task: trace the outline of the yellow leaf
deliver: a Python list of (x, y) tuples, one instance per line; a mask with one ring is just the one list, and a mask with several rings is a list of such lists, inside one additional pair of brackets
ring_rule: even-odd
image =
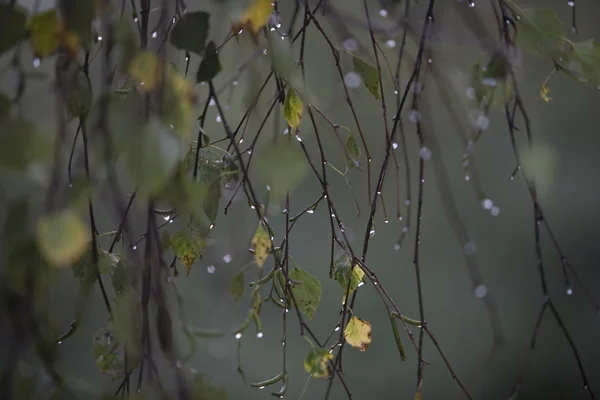
[(296, 129), (300, 125), (300, 121), (303, 114), (303, 108), (304, 106), (303, 101), (294, 89), (290, 88), (285, 100), (284, 107), (284, 116), (286, 120), (292, 129)]
[(60, 43), (60, 34), (62, 30), (62, 26), (57, 15), (56, 10), (52, 9), (35, 15), (31, 18), (28, 25), (30, 36), (30, 42), (33, 52), (37, 57), (42, 58), (49, 56), (56, 51)]
[(371, 325), (369, 322), (353, 316), (348, 323), (344, 331), (345, 341), (352, 346), (359, 349), (361, 351), (366, 351), (370, 345), (371, 341)]
[(333, 359), (333, 355), (328, 350), (321, 348), (315, 348), (310, 351), (305, 360), (304, 363), (305, 370), (314, 378), (329, 378), (331, 375), (331, 369), (329, 363)]
[(161, 76), (160, 66), (158, 58), (152, 52), (142, 52), (135, 56), (129, 67), (129, 73), (135, 80), (139, 90), (143, 92), (152, 91), (158, 84), (160, 82)]
[(263, 267), (264, 263), (268, 257), (271, 249), (271, 243), (269, 235), (265, 228), (260, 223), (252, 239), (251, 243), (255, 253), (254, 254), (255, 260), (260, 269)]
[(246, 28), (250, 29), (252, 35), (256, 36), (262, 27), (266, 25), (273, 11), (272, 0), (251, 0), (251, 3), (233, 26), (234, 33), (237, 33), (241, 29)]
[(548, 96), (550, 91), (546, 83), (544, 83), (541, 88), (540, 93), (541, 98), (547, 103), (549, 103), (552, 98)]
[(39, 249), (42, 254), (50, 264), (56, 267), (66, 267), (76, 261), (85, 253), (89, 246), (90, 235), (88, 229), (77, 213), (73, 210), (66, 209), (53, 214), (42, 217), (39, 221), (37, 227), (37, 240)]

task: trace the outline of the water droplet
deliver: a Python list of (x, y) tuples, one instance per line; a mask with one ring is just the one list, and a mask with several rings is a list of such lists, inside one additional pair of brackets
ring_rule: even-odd
[(157, 38), (158, 34), (156, 30), (154, 31), (152, 31), (151, 36), (153, 38)]
[(410, 199), (406, 199), (404, 202), (404, 204), (408, 206), (409, 205), (411, 204), (411, 200)]
[(382, 9), (379, 11), (379, 15), (382, 17), (387, 17), (388, 15), (388, 11), (384, 9)]
[(488, 117), (483, 115), (480, 115), (477, 119), (477, 125), (480, 130), (484, 131), (488, 129), (490, 124), (490, 121)]
[(392, 144), (392, 148), (395, 149), (399, 148), (398, 147), (398, 143), (394, 142)]
[(345, 75), (344, 80), (345, 84), (350, 88), (356, 88), (360, 86), (361, 82), (361, 77), (355, 72), (350, 72)]
[(389, 223), (389, 221), (390, 220), (386, 219), (384, 221), (385, 224)]
[(134, 23), (138, 23), (139, 20), (137, 16), (135, 14), (133, 18)]
[(168, 214), (166, 215), (163, 216), (163, 217), (165, 221), (169, 221), (171, 218), (172, 217)]
[(482, 284), (479, 284), (475, 289), (475, 296), (478, 298), (484, 298), (487, 294), (488, 290), (486, 286)]
[(334, 330), (336, 332), (338, 332), (340, 330), (340, 326), (338, 325), (337, 324)]
[(266, 187), (267, 191), (271, 191), (271, 189), (270, 185), (266, 185)]
[(241, 340), (242, 335), (242, 334), (243, 333), (239, 332), (235, 334), (235, 338), (239, 340), (240, 338)]
[(315, 211), (312, 209), (308, 209), (310, 210), (307, 210), (308, 215), (309, 214), (313, 214)]
[(99, 43), (100, 42), (103, 40), (103, 37), (99, 35), (98, 35), (96, 39)]
[(267, 55), (268, 53), (267, 49), (264, 49), (263, 51), (263, 55)]
[(256, 335), (256, 337), (260, 339), (261, 338), (264, 336), (263, 333), (264, 332), (258, 332)]
[(174, 277), (171, 275), (170, 274), (167, 278), (167, 282), (172, 283), (174, 281)]
[(386, 41), (386, 44), (388, 48), (394, 48), (396, 45), (396, 41), (392, 39), (390, 39)]
[(257, 389), (261, 390), (265, 388), (265, 386), (261, 386)]
[(411, 83), (411, 91), (416, 94), (420, 94), (422, 92), (423, 88), (423, 86), (421, 82), (416, 81)]
[(570, 7), (574, 7), (575, 5), (575, 1), (571, 0), (568, 0), (567, 3), (568, 6)]
[(223, 257), (223, 261), (226, 263), (230, 263), (232, 260), (232, 256), (229, 254), (225, 254)]
[(473, 255), (476, 251), (476, 244), (472, 241), (467, 241), (469, 242), (465, 243), (463, 250), (465, 254), (469, 255)]
[(403, 233), (407, 233), (409, 230), (408, 226), (404, 226), (406, 227), (403, 227), (402, 231)]
[(466, 94), (467, 98), (471, 100), (475, 100), (476, 96), (476, 92), (474, 88), (472, 87), (468, 87), (466, 90)]
[(487, 210), (491, 210), (493, 206), (494, 205), (492, 200), (490, 199), (483, 199), (481, 203), (483, 208)]
[(172, 19), (172, 24), (175, 24), (176, 22), (176, 18), (174, 15)]
[(213, 274), (214, 273), (216, 269), (215, 266), (211, 265), (210, 265), (208, 266), (207, 267), (207, 271), (209, 274)]
[(174, 219), (170, 219), (169, 222), (169, 224), (172, 224), (174, 221)]
[(222, 119), (220, 115), (217, 115), (216, 118), (216, 122), (218, 123), (222, 122)]
[(426, 161), (430, 159), (432, 155), (431, 150), (427, 147), (422, 147), (419, 153), (421, 158)]
[(474, 8), (475, 6), (475, 2), (473, 0), (469, 0), (469, 7)]
[(432, 58), (429, 58), (428, 61), (429, 65), (430, 64), (433, 62)]
[(469, 181), (470, 180), (470, 176), (468, 175), (465, 176), (465, 181)]
[(281, 28), (281, 23), (277, 23), (276, 26), (277, 28)]
[(573, 293), (573, 289), (569, 286), (568, 288), (567, 286), (566, 293), (567, 295), (571, 296)]
[(393, 247), (395, 251), (399, 251), (401, 247), (399, 243), (394, 244), (394, 247)]
[(137, 245), (133, 245), (132, 247), (132, 251), (133, 249), (134, 251), (137, 249)]
[(296, 136), (296, 140), (299, 142), (302, 142), (302, 138), (297, 134)]
[(500, 208), (499, 207), (494, 205), (491, 209), (490, 212), (492, 216), (498, 216), (500, 212)]
[(209, 225), (209, 230), (212, 230), (213, 229), (215, 225), (212, 223)]
[(375, 229), (371, 229), (370, 234), (369, 233), (370, 237), (373, 237), (375, 234)]
[(415, 123), (416, 123), (420, 122), (421, 118), (419, 111), (413, 109), (413, 110), (410, 111), (409, 117), (409, 121)]
[(364, 285), (364, 282), (361, 281), (357, 286), (358, 287), (360, 287)]
[(40, 66), (41, 60), (37, 57), (36, 56), (33, 60), (33, 66), (34, 68), (38, 68)]

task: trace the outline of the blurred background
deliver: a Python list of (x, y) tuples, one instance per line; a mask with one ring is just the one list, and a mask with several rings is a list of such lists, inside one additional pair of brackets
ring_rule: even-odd
[[(430, 69), (422, 85), (420, 110), (426, 144), (432, 155), (425, 162), (420, 266), (427, 323), (454, 370), (475, 399), (507, 399), (521, 367), (543, 299), (535, 258), (533, 204), (521, 174), (510, 179), (516, 164), (502, 107), (491, 110), (487, 127), (473, 149), (478, 175), (467, 181), (462, 163), (466, 140), (476, 132), (478, 116), (470, 107), (467, 94), (472, 66), (491, 52), (498, 35), (489, 1), (479, 1), (471, 8), (466, 1), (439, 1), (436, 6)], [(561, 248), (594, 299), (600, 298), (599, 248), (600, 190), (598, 183), (600, 138), (598, 134), (600, 91), (556, 73), (549, 82), (552, 100), (547, 104), (540, 96), (540, 88), (552, 68), (551, 60), (524, 54), (517, 63), (516, 74), (533, 128), (535, 150), (526, 152), (523, 131), (517, 133), (525, 167), (538, 183), (540, 204)], [(265, 380), (281, 372), (281, 309), (265, 304), (261, 312), (264, 337), (257, 338), (252, 328), (241, 338), (241, 363), (247, 382), (238, 375), (234, 330), (243, 322), (250, 306), (248, 291), (240, 303), (234, 303), (229, 293), (230, 279), (253, 259), (248, 250), (256, 225), (256, 215), (243, 196), (237, 195), (227, 215), (220, 214), (202, 261), (197, 261), (188, 277), (181, 273), (175, 282), (184, 298), (185, 317), (189, 326), (225, 330), (223, 338), (197, 338), (197, 353), (186, 365), (227, 388), (231, 399), (265, 399), (278, 385), (261, 390), (249, 388), (249, 383)], [(379, 203), (367, 262), (403, 313), (418, 320), (418, 300), (413, 260), (420, 146), (407, 106), (402, 116), (410, 162), (412, 196), (408, 198), (402, 160), (402, 144), (395, 149), (400, 165), (399, 176), (391, 165), (383, 190), (388, 222)], [(372, 345), (365, 353), (349, 347), (344, 350), (344, 377), (355, 399), (413, 399), (416, 385), (417, 356), (402, 330), (408, 360), (400, 362), (386, 310), (371, 284), (360, 287), (354, 313), (372, 323)], [(571, 279), (572, 296), (567, 294), (560, 258), (544, 228), (541, 242), (550, 295), (578, 350), (591, 387), (600, 393), (600, 316), (575, 279)], [(546, 312), (534, 350), (526, 364), (522, 399), (587, 399), (575, 357), (556, 320)], [(327, 208), (322, 203), (314, 213), (300, 218), (290, 236), (290, 252), (297, 264), (323, 282), (321, 304), (310, 327), (319, 338), (327, 337), (339, 319), (342, 291), (338, 283), (328, 278), (331, 240)], [(220, 52), (223, 70), (215, 81), (227, 110), (223, 118), (236, 127), (257, 84), (266, 77), (270, 60), (244, 34), (224, 46)], [(117, 384), (99, 373), (92, 351), (92, 334), (105, 325), (107, 314), (99, 291), (95, 285), (86, 318), (75, 334), (59, 346), (59, 367), (71, 386), (94, 393), (115, 391)], [(357, 132), (330, 49), (314, 27), (307, 34), (305, 61), (309, 98), (328, 118)], [(360, 170), (352, 170), (348, 176), (360, 207), (360, 217), (343, 177), (329, 169), (330, 193), (355, 250), (362, 249), (368, 213), (366, 158), (363, 148)], [(353, 69), (351, 59), (342, 53), (341, 65), (373, 160), (371, 180), (374, 187), (386, 146), (380, 104), (360, 82), (356, 86), (346, 74)], [(327, 17), (319, 17), (335, 45), (354, 52), (370, 62), (374, 60), (361, 0), (329, 0), (348, 30), (340, 33)], [(324, 397), (327, 381), (309, 378), (302, 365), (310, 346), (300, 336), (295, 313), (290, 313), (287, 338), (290, 381), (286, 398), (318, 399)], [(576, 1), (578, 36), (570, 32), (572, 8), (564, 1), (519, 1), (520, 8), (547, 7), (558, 13), (571, 40), (600, 38), (600, 4), (591, 0)], [(432, 343), (426, 336), (423, 356), (429, 363), (424, 372), (423, 397), (427, 399), (451, 399), (464, 397)], [(25, 114), (39, 126), (54, 135), (53, 79), (29, 83), (24, 96)], [(70, 270), (62, 270), (53, 285), (50, 298), (56, 326), (67, 328), (73, 317), (79, 284)], [(210, 38), (221, 44), (230, 30), (230, 23), (245, 6), (245, 2), (187, 0), (188, 9), (211, 11)], [(376, 37), (394, 70), (403, 32), (389, 13), (377, 1), (368, 1), (371, 18), (380, 30)], [(401, 74), (402, 90), (412, 69), (427, 4), (424, 0), (412, 6), (410, 24), (415, 30), (408, 43)], [(322, 195), (319, 181), (310, 173), (290, 198), (290, 216), (298, 213)], [(345, 156), (326, 120), (317, 118), (328, 161), (342, 169)], [(505, 343), (486, 364), (493, 345), (493, 334), (485, 301), (495, 301)], [(99, 231), (113, 230), (118, 218), (105, 196), (98, 194)], [(259, 146), (286, 129), (281, 108), (275, 108), (278, 116), (269, 118)], [(209, 108), (205, 130), (212, 139), (225, 135), (216, 107)], [(306, 114), (299, 130), (312, 156), (319, 156), (315, 136)], [(268, 215), (278, 243), (284, 228), (283, 207), (271, 205)], [(264, 99), (250, 120), (245, 136), (252, 139), (269, 105)], [(384, 71), (389, 122), (395, 109), (394, 86), (389, 74)], [(286, 31), (294, 9), (293, 2), (280, 2), (282, 31)], [(141, 234), (145, 228), (144, 204), (138, 204), (134, 214), (134, 230)], [(183, 72), (186, 55), (169, 48), (168, 58)], [(15, 78), (9, 70), (0, 79), (1, 90), (14, 91)], [(337, 378), (330, 399), (348, 398)], [(409, 211), (413, 221), (399, 249), (397, 245)], [(37, 69), (53, 76), (54, 62), (50, 56)], [(92, 85), (99, 82), (99, 63), (92, 63)], [(207, 97), (207, 86), (195, 85), (199, 100)], [(222, 208), (234, 190), (223, 187)], [(55, 6), (49, 0), (39, 2), (41, 10)], [(473, 26), (483, 26), (489, 37), (473, 31)], [(482, 280), (473, 281), (470, 272), (478, 269)], [(188, 344), (178, 335), (178, 345), (182, 353)], [(398, 200), (405, 220), (399, 221), (396, 214)], [(35, 1), (18, 0), (18, 4), (32, 8)], [(485, 199), (493, 201), (493, 212), (482, 205)], [(266, 200), (266, 189), (257, 189), (260, 201)], [(192, 57), (190, 71), (195, 71), (200, 60)], [(264, 98), (270, 99), (275, 88), (272, 84)], [(2, 66), (11, 61), (4, 55), (0, 60)], [(77, 126), (69, 126), (69, 135), (73, 135)], [(293, 48), (297, 60), (299, 46)], [(240, 70), (252, 58), (251, 65)]]

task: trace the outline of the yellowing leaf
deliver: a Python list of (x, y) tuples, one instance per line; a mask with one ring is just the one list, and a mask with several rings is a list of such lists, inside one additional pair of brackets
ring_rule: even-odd
[(159, 60), (152, 52), (140, 52), (131, 62), (129, 68), (129, 73), (135, 80), (139, 90), (143, 92), (151, 91), (159, 84), (161, 77), (161, 73), (159, 70)]
[(309, 353), (306, 358), (304, 362), (304, 367), (306, 371), (314, 378), (329, 378), (331, 375), (331, 370), (329, 362), (333, 359), (333, 354), (329, 353), (326, 349), (320, 348), (313, 348)]
[(344, 331), (344, 336), (347, 343), (361, 351), (366, 351), (370, 345), (371, 341), (371, 325), (369, 322), (353, 316), (348, 323)]
[(204, 238), (201, 233), (192, 229), (182, 229), (171, 236), (170, 240), (172, 252), (180, 259), (186, 270), (186, 275), (189, 275), (192, 266), (197, 259), (202, 257), (203, 251), (205, 247), (205, 243)]
[(165, 75), (166, 83), (163, 87), (163, 121), (166, 125), (171, 126), (184, 140), (191, 140), (191, 135), (193, 126), (195, 98), (194, 89), (191, 83), (171, 65), (169, 63), (166, 67), (166, 73)]
[(39, 221), (37, 227), (37, 239), (39, 250), (49, 263), (56, 267), (65, 267), (78, 260), (85, 252), (88, 248), (90, 238), (89, 231), (85, 224), (77, 213), (74, 210), (66, 209), (56, 213), (42, 217)]
[(290, 88), (286, 97), (284, 105), (284, 116), (289, 125), (292, 129), (296, 129), (300, 125), (300, 121), (303, 113), (303, 109), (304, 105), (302, 100), (295, 90), (292, 88)]
[(548, 96), (548, 95), (550, 91), (546, 83), (544, 83), (541, 88), (540, 93), (541, 98), (547, 103), (549, 103), (552, 98)]
[(56, 10), (52, 9), (47, 11), (36, 14), (30, 20), (28, 26), (30, 34), (30, 42), (33, 52), (37, 57), (44, 58), (55, 52), (60, 43), (60, 35), (62, 27), (57, 15)]
[(365, 273), (356, 263), (353, 269), (349, 258), (345, 253), (341, 257), (336, 260), (334, 267), (335, 268), (334, 275), (335, 279), (338, 281), (344, 292), (343, 302), (345, 302), (345, 297), (349, 282), (350, 280), (350, 287), (349, 285), (348, 296), (358, 288), (361, 283)]
[(273, 11), (272, 0), (252, 0), (250, 4), (238, 20), (238, 21), (233, 24), (233, 30), (236, 34), (241, 29), (245, 28), (250, 29), (251, 33), (256, 36), (260, 29), (267, 24), (269, 18)]
[(263, 267), (264, 263), (268, 257), (271, 249), (271, 243), (269, 235), (263, 225), (259, 223), (259, 225), (252, 239), (251, 243), (255, 253), (254, 254), (255, 260), (260, 269)]

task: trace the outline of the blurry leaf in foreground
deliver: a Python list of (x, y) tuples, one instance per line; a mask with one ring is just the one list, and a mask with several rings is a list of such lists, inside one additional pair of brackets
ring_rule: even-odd
[(299, 282), (292, 284), (292, 293), (299, 309), (310, 320), (312, 320), (320, 302), (321, 298), (321, 284), (319, 280), (306, 271), (295, 267), (290, 271), (289, 276), (292, 281)]
[(517, 42), (524, 50), (533, 52), (540, 55), (555, 55), (560, 49), (561, 44), (564, 38), (564, 32), (562, 22), (556, 13), (549, 9), (526, 9), (521, 13), (520, 17), (517, 21)]
[(275, 143), (271, 143), (263, 147), (255, 162), (255, 170), (264, 183), (268, 185), (273, 201), (279, 201), (288, 191), (293, 189), (301, 183), (307, 171), (307, 167), (303, 153), (295, 143), (291, 143), (285, 137), (280, 139)]
[(180, 50), (186, 50), (197, 54), (202, 55), (208, 35), (209, 29), (209, 20), (210, 14), (202, 11), (198, 11), (196, 12), (186, 12), (175, 24), (170, 34), (170, 43), (176, 48)]
[(205, 50), (204, 58), (200, 64), (196, 77), (196, 82), (206, 82), (212, 80), (220, 72), (222, 68), (220, 63), (218, 54), (215, 43), (212, 41), (210, 41), (207, 46)]
[(95, 8), (98, 3), (96, 0), (59, 0), (58, 3), (65, 25), (66, 29), (77, 37), (77, 41), (86, 47), (90, 46), (91, 40), (91, 26), (95, 13)]
[(258, 227), (252, 239), (251, 244), (254, 251), (254, 257), (257, 264), (259, 268), (262, 268), (265, 262), (269, 255), (271, 248), (271, 243), (270, 238), (268, 233), (261, 223), (259, 223)]
[(129, 74), (133, 77), (136, 82), (138, 89), (143, 92), (153, 91), (159, 83), (162, 76), (162, 71), (160, 71), (160, 63), (156, 55), (147, 51), (140, 53), (133, 58), (129, 66)]
[(233, 32), (236, 33), (244, 28), (249, 29), (252, 35), (256, 36), (262, 27), (266, 25), (273, 11), (272, 0), (252, 0), (239, 19), (232, 24)]
[(72, 265), (73, 276), (77, 278), (82, 284), (91, 285), (96, 282), (98, 269), (94, 262), (93, 257), (93, 253), (91, 245), (87, 250), (83, 257), (80, 258), (77, 262)]
[(291, 87), (290, 87), (284, 103), (284, 116), (287, 122), (292, 129), (297, 129), (300, 123), (303, 113), (304, 104), (302, 100), (296, 91)]
[(380, 99), (379, 75), (376, 68), (367, 63), (355, 55), (353, 55), (353, 62), (354, 70), (359, 73), (366, 87), (369, 91), (376, 99)]
[(9, 112), (11, 105), (11, 100), (4, 94), (0, 92), (0, 119), (6, 114)]
[(201, 258), (205, 247), (205, 241), (203, 235), (191, 228), (186, 229), (182, 229), (171, 236), (170, 240), (172, 252), (180, 259), (186, 270), (186, 274), (189, 275), (193, 264), (197, 259)]
[(82, 256), (89, 245), (90, 236), (88, 228), (79, 215), (74, 210), (66, 209), (55, 213), (41, 217), (38, 223), (37, 230), (37, 235), (38, 245), (41, 253), (49, 263), (56, 267), (65, 267), (76, 261)]
[(192, 394), (192, 398), (195, 400), (228, 400), (228, 394), (226, 389), (222, 387), (217, 386), (213, 384), (207, 379), (203, 376), (194, 372), (192, 375), (192, 381), (190, 386), (190, 390)]
[(96, 360), (96, 363), (101, 372), (114, 378), (122, 376), (124, 368), (123, 365), (123, 361), (120, 356), (119, 353), (120, 342), (111, 330), (105, 328), (101, 328), (94, 333), (93, 340), (93, 354)]
[(570, 42), (565, 44), (565, 48), (562, 52), (558, 60), (560, 70), (572, 78), (579, 81), (596, 85), (600, 85), (600, 42), (592, 39), (576, 42)]
[(90, 111), (92, 103), (92, 88), (89, 79), (82, 70), (77, 70), (76, 73), (72, 74), (66, 88), (67, 90), (65, 94), (67, 110), (71, 117), (73, 118), (87, 115)]
[(27, 15), (27, 11), (20, 6), (14, 5), (2, 4), (0, 7), (0, 55), (14, 46), (25, 37), (25, 31)]
[(245, 290), (244, 274), (242, 270), (235, 275), (231, 281), (230, 286), (230, 292), (234, 301), (237, 302), (243, 297)]
[(370, 345), (371, 341), (371, 324), (367, 321), (366, 321), (354, 316), (350, 318), (350, 319), (344, 331), (344, 336), (347, 343), (361, 351), (366, 351)]
[(304, 367), (306, 371), (314, 378), (329, 378), (331, 375), (331, 369), (328, 363), (333, 360), (333, 355), (328, 350), (321, 348), (313, 348), (308, 354), (304, 362)]
[(163, 106), (163, 121), (167, 126), (171, 126), (183, 140), (191, 140), (191, 134), (193, 129), (194, 117), (195, 96), (193, 85), (169, 63), (166, 67), (166, 83), (163, 87), (163, 98), (162, 102)]
[(44, 58), (55, 52), (59, 45), (60, 39), (60, 35), (62, 28), (55, 9), (51, 9), (32, 16), (28, 24), (30, 42), (33, 52), (37, 57)]

